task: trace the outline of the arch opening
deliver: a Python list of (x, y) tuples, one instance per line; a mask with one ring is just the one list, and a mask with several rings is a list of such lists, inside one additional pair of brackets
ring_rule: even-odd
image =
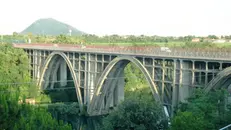
[[(122, 80), (118, 80), (121, 79), (119, 78), (118, 77), (124, 77), (124, 68), (128, 65), (126, 64), (131, 63), (133, 64), (141, 71), (149, 85), (150, 90), (151, 88), (151, 93), (155, 101), (161, 103), (161, 98), (160, 100), (158, 89), (154, 82), (153, 81), (147, 69), (141, 64), (139, 60), (133, 57), (118, 57), (111, 61), (104, 71), (99, 79), (98, 83), (97, 83), (93, 98), (88, 108), (88, 113), (91, 115), (99, 115), (104, 114), (103, 108), (106, 108), (106, 113), (107, 113), (110, 107), (110, 105), (114, 99), (112, 97), (112, 93), (116, 93), (121, 95), (117, 95), (117, 99), (116, 100), (118, 104), (124, 97), (124, 78), (121, 78)], [(111, 78), (113, 79), (113, 77), (117, 77), (117, 80), (117, 85), (115, 80), (107, 80)], [(107, 96), (107, 99), (104, 98)], [(123, 89), (123, 91), (120, 90)]]
[[(40, 90), (48, 90), (46, 89), (52, 90), (56, 90), (57, 88), (57, 92), (61, 87), (61, 90), (65, 90), (69, 91), (67, 96), (69, 96), (73, 99), (74, 99), (73, 95), (76, 96), (81, 112), (83, 108), (82, 99), (82, 95), (80, 87), (78, 83), (76, 75), (71, 62), (65, 54), (61, 52), (52, 52), (47, 58), (42, 68), (40, 78), (38, 82), (38, 86)], [(74, 94), (73, 92), (74, 89)], [(49, 89), (48, 87), (49, 85)]]
[(228, 89), (229, 85), (230, 85), (231, 71), (231, 67), (229, 67), (225, 69), (217, 74), (217, 76), (208, 83), (205, 87), (204, 91), (207, 93), (210, 91), (217, 89), (224, 88), (224, 89)]

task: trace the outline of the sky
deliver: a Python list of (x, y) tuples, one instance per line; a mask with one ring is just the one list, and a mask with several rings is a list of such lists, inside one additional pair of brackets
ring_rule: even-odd
[(15, 31), (20, 32), (35, 21), (41, 18), (53, 18), (59, 21), (64, 22), (75, 27), (80, 30), (90, 34), (103, 35), (119, 34), (120, 35), (149, 35), (172, 36), (178, 36), (193, 35), (202, 36), (214, 34), (217, 35), (231, 35), (231, 0), (0, 0), (0, 34), (11, 34)]

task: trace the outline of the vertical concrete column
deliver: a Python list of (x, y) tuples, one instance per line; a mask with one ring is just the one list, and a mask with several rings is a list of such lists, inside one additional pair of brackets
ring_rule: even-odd
[(152, 61), (153, 61), (152, 65), (153, 63), (152, 68), (152, 78), (154, 82), (155, 80), (155, 59), (153, 57)]
[(209, 83), (208, 82), (208, 61), (205, 61), (206, 65), (205, 63), (205, 84)]
[(179, 90), (179, 94), (180, 98), (179, 98), (181, 102), (185, 102), (186, 101), (185, 99), (189, 97), (190, 87), (191, 82), (190, 82), (192, 78), (191, 75), (192, 74), (188, 72), (190, 71), (185, 71), (183, 70), (183, 66), (185, 66), (185, 68), (189, 69), (190, 63), (186, 62), (183, 62), (181, 59), (180, 65), (181, 63), (180, 67), (181, 71), (180, 69), (181, 77), (181, 81), (182, 79), (181, 83), (182, 82), (180, 87)]
[(65, 61), (63, 60), (60, 65), (60, 83), (61, 87), (68, 85), (67, 84), (67, 65)]
[(30, 50), (28, 50), (28, 59), (29, 63), (28, 66), (29, 70), (28, 71), (30, 75), (30, 79), (32, 77), (31, 72), (31, 59)]
[(178, 90), (176, 84), (176, 76), (177, 78), (176, 70), (176, 66), (177, 62), (174, 58), (173, 67), (173, 75), (172, 76), (173, 80), (172, 87), (173, 87), (172, 92), (172, 110), (171, 114), (172, 112), (171, 116), (173, 116), (174, 110), (178, 103), (178, 97), (177, 92)]
[[(96, 79), (94, 79), (96, 83), (99, 77), (97, 77), (98, 69), (98, 62), (97, 53), (95, 56), (95, 63), (94, 61), (95, 67), (95, 76), (94, 74), (95, 78)], [(95, 82), (94, 88), (96, 88), (96, 84)]]
[(54, 85), (57, 80), (57, 72), (58, 71), (54, 72), (52, 76), (52, 80), (50, 88), (53, 89), (54, 87)]
[(95, 57), (93, 55), (89, 54), (88, 55), (88, 59), (87, 57), (88, 61), (87, 60), (88, 64), (87, 62), (88, 66), (88, 72), (87, 81), (88, 95), (87, 100), (88, 98), (88, 104), (90, 103), (94, 93), (94, 84), (95, 84), (94, 80), (95, 82), (94, 77), (94, 73), (96, 69), (94, 63), (95, 63), (94, 59), (95, 61)]
[(88, 69), (88, 61), (87, 63), (88, 56), (86, 52), (85, 54), (84, 57), (85, 55), (84, 64), (84, 79), (83, 77), (84, 81), (84, 87), (83, 85), (84, 89), (84, 104), (86, 105), (88, 101), (88, 88), (87, 84), (88, 80), (87, 82), (88, 78), (87, 80), (88, 72), (87, 73)]
[(33, 69), (33, 79), (36, 80), (38, 79), (36, 79), (37, 77), (37, 51), (36, 50), (32, 50), (33, 52), (32, 51), (33, 62), (32, 60), (33, 65), (32, 63)]
[(55, 84), (57, 81), (58, 80), (57, 77), (58, 70), (60, 66), (60, 63), (64, 60), (60, 59), (59, 59), (54, 66), (54, 69), (52, 75), (52, 80), (50, 88), (53, 89)]
[(38, 65), (38, 69), (37, 78), (39, 81), (41, 73), (42, 69), (42, 63), (41, 59), (42, 61), (41, 55), (41, 51), (38, 51), (38, 62), (39, 60)]
[(182, 89), (182, 85), (183, 87), (182, 82), (182, 70), (183, 66), (182, 63), (183, 65), (182, 61), (183, 62), (180, 58), (179, 67), (179, 93), (178, 97), (181, 102), (181, 96), (180, 95), (182, 92), (181, 93)]
[(213, 64), (213, 66), (212, 69), (213, 67), (212, 74), (212, 79), (214, 79), (215, 75), (215, 71), (216, 73), (215, 68)]
[(86, 81), (85, 85), (87, 86), (85, 86), (86, 92), (86, 97), (87, 95), (86, 100), (87, 100), (86, 103), (87, 105), (89, 103), (90, 97), (90, 86), (91, 82), (90, 69), (90, 54), (88, 53), (86, 53), (85, 63), (87, 71), (86, 69), (87, 76), (86, 77), (86, 78), (85, 82)]
[(50, 82), (50, 78), (52, 75), (52, 73), (54, 69), (54, 67), (53, 67), (56, 62), (56, 59), (52, 59), (54, 60), (51, 60), (49, 64), (46, 69), (47, 69), (43, 78), (43, 83), (42, 88), (45, 89), (49, 87)]
[(165, 87), (165, 83), (164, 85), (165, 81), (165, 59), (163, 59), (162, 62), (162, 83), (161, 81), (162, 85), (162, 91), (161, 89), (162, 93), (161, 96), (162, 100), (161, 98), (162, 102), (164, 102), (164, 96), (165, 92), (164, 94)]
[[(103, 73), (104, 69), (104, 54), (101, 55), (101, 61), (102, 59), (101, 64), (102, 62), (101, 70)], [(103, 108), (105, 108), (105, 105), (106, 101), (104, 97), (103, 101), (104, 103)], [(107, 80), (106, 82), (108, 82)]]
[(219, 70), (221, 71), (223, 69), (222, 66), (222, 62), (218, 62), (220, 63)]
[(117, 100), (118, 97), (116, 96), (118, 96), (117, 91), (117, 87), (121, 87), (118, 84), (118, 82), (120, 78), (118, 78), (119, 76), (120, 70), (117, 66), (116, 69), (115, 67), (112, 73), (111, 71), (110, 77), (108, 77), (112, 79), (108, 79), (108, 80), (107, 84), (104, 85), (107, 85), (109, 90), (108, 91), (108, 95), (105, 96), (107, 96), (106, 99), (107, 99), (106, 108), (107, 110), (109, 107), (113, 107), (117, 105), (117, 102), (114, 100)]
[[(115, 88), (115, 92), (114, 96), (115, 94), (114, 100), (114, 104), (117, 105), (122, 101), (124, 100), (124, 90), (125, 82), (124, 78), (119, 78), (117, 82), (117, 87)], [(124, 77), (124, 70), (123, 70), (119, 73), (118, 77)]]
[[(78, 56), (78, 61), (77, 65), (78, 63), (78, 68), (75, 68), (79, 70), (78, 71), (77, 74), (78, 72), (77, 76), (79, 77), (77, 77), (79, 85), (81, 86), (79, 87), (83, 87), (81, 83), (81, 53), (79, 53)], [(83, 97), (83, 99), (84, 99), (84, 98)]]
[(33, 64), (34, 68), (34, 75), (35, 77), (34, 78), (37, 82), (39, 80), (38, 75), (39, 70), (38, 61), (39, 57), (38, 59), (38, 51), (36, 50), (33, 51), (33, 55), (34, 59), (33, 57), (34, 62), (33, 60), (34, 66)]
[(192, 86), (194, 86), (195, 82), (195, 61), (193, 59), (192, 64)]

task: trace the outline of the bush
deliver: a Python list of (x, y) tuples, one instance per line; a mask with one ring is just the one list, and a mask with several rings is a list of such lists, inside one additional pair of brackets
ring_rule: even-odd
[(166, 129), (167, 127), (167, 119), (163, 111), (162, 112), (162, 107), (160, 107), (160, 105), (153, 103), (143, 101), (139, 100), (129, 99), (120, 104), (116, 110), (103, 119), (103, 129), (108, 130), (126, 130), (124, 129), (131, 130), (153, 130)]

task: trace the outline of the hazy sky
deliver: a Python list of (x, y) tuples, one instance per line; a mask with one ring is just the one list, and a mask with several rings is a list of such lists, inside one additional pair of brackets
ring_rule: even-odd
[(11, 34), (15, 31), (20, 32), (36, 20), (42, 18), (53, 18), (71, 25), (82, 31), (99, 35), (110, 34), (131, 34), (138, 35), (142, 34), (149, 35), (171, 35), (175, 36), (184, 35), (206, 35), (210, 34), (223, 35), (231, 35), (231, 0), (0, 0), (0, 34)]

